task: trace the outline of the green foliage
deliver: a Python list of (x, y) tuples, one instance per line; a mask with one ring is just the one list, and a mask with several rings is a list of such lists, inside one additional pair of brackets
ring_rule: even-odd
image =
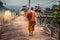
[(54, 11), (53, 15), (53, 19), (58, 19), (60, 16), (60, 12), (58, 11)]

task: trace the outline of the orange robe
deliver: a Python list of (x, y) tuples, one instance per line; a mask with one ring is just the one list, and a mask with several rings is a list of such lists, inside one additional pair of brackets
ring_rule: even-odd
[(31, 17), (32, 15), (31, 19), (28, 18), (29, 23), (28, 30), (30, 31), (34, 31), (34, 27), (36, 23), (35, 20), (36, 15), (34, 11), (31, 11), (26, 14), (27, 18), (28, 17), (30, 12), (31, 15), (32, 13)]

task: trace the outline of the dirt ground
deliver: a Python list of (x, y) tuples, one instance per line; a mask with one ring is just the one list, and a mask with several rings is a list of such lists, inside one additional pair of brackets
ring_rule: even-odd
[(28, 27), (28, 19), (27, 21), (26, 17), (22, 16), (20, 16), (18, 17), (9, 24), (5, 24), (1, 26), (4, 28), (2, 28), (4, 32), (0, 37), (0, 40), (50, 40), (50, 38), (49, 34), (48, 34), (44, 31), (44, 27), (43, 27), (40, 25), (36, 24), (35, 29), (33, 36), (29, 36)]

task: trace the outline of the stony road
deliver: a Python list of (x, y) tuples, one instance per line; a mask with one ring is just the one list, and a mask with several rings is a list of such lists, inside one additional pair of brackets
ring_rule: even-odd
[(5, 32), (1, 35), (0, 40), (50, 40), (50, 36), (44, 31), (44, 26), (43, 28), (40, 24), (39, 26), (38, 23), (36, 24), (34, 34), (33, 36), (29, 36), (28, 27), (28, 19), (27, 21), (26, 17), (22, 16), (20, 16), (18, 17), (9, 24), (5, 24), (1, 26), (4, 27), (1, 29)]

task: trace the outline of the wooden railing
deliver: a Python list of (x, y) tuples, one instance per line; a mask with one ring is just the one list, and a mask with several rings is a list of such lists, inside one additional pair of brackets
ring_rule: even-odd
[[(56, 37), (56, 40), (60, 40), (60, 28), (59, 30), (60, 26), (58, 24), (54, 23), (54, 25), (53, 25), (49, 23), (47, 23), (46, 19), (47, 21), (47, 17), (43, 17), (39, 17), (38, 20), (41, 22), (40, 25), (43, 24), (44, 24), (44, 25), (50, 33), (51, 35), (51, 39), (53, 36)], [(48, 17), (48, 18), (52, 18), (50, 17)], [(44, 19), (44, 21), (41, 20)], [(51, 20), (50, 21), (51, 23)], [(56, 25), (55, 26), (55, 24), (56, 24)]]

